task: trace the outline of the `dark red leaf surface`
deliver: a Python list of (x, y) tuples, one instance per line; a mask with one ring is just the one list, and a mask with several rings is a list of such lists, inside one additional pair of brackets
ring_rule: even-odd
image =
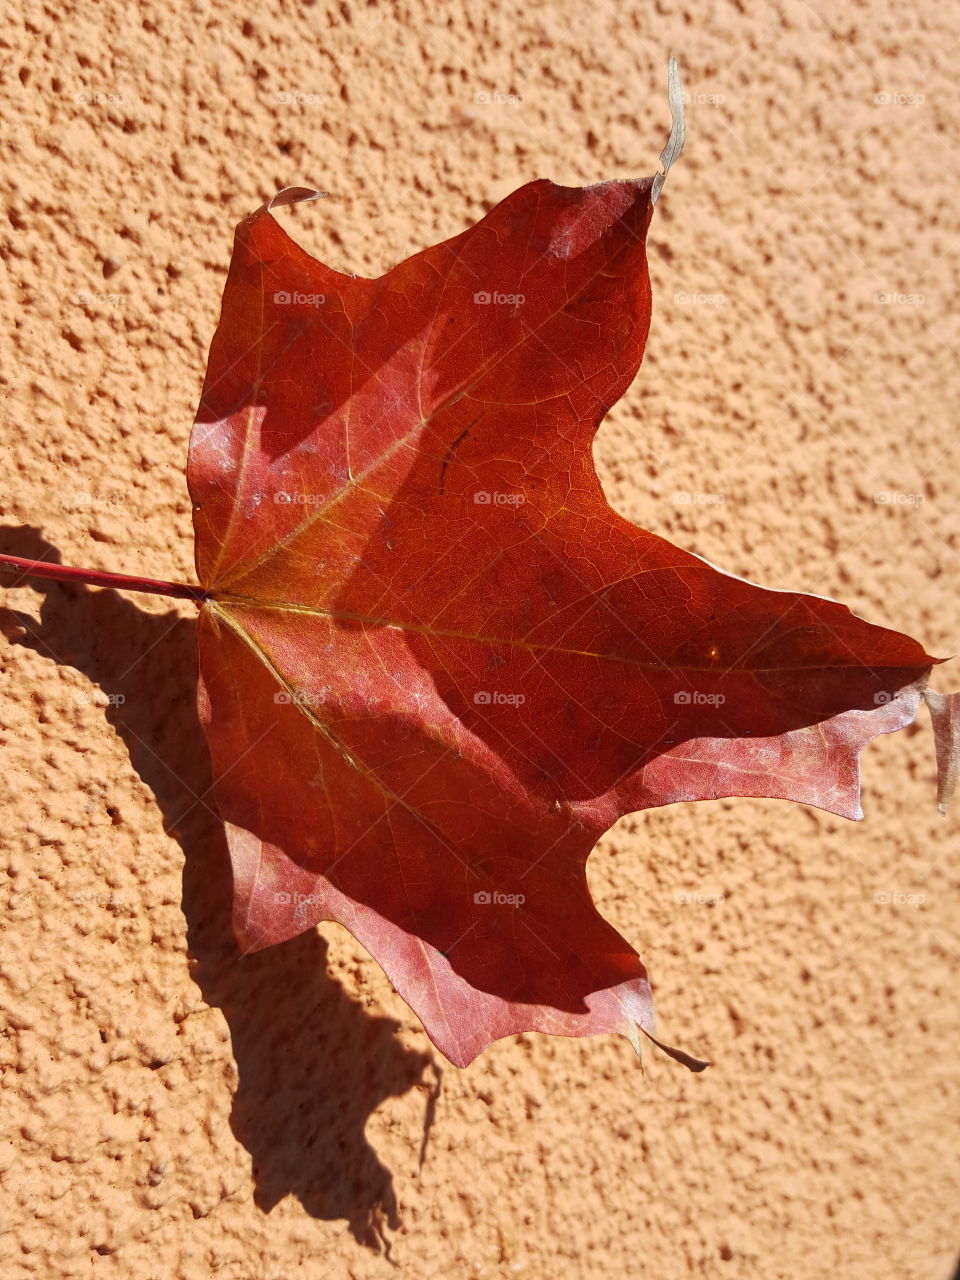
[(860, 818), (858, 755), (867, 741), (913, 720), (932, 659), (914, 639), (854, 617), (845, 606), (817, 596), (759, 588), (621, 519), (606, 502), (590, 454), (596, 426), (638, 372), (652, 311), (644, 241), (652, 212), (650, 179), (568, 188), (537, 180), (512, 193), (476, 225), (372, 280), (339, 274), (306, 254), (264, 207), (240, 224), (189, 456), (200, 581), (213, 595), (200, 614), (201, 708), (234, 863), (236, 935), (248, 951), (287, 939), (325, 919), (340, 921), (373, 954), (448, 1059), (463, 1066), (495, 1038), (529, 1029), (565, 1035), (655, 1032), (649, 982), (637, 953), (594, 909), (584, 865), (598, 838), (624, 813), (669, 803), (722, 796), (780, 797)]

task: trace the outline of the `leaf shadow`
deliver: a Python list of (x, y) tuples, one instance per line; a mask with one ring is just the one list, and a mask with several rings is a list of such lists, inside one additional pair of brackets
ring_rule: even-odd
[[(8, 638), (53, 662), (74, 666), (113, 700), (98, 708), (125, 743), (134, 769), (156, 797), (167, 830), (184, 852), (183, 899), (192, 976), (208, 1005), (221, 1009), (229, 1025), (239, 1081), (233, 1101), (230, 1127), (251, 1156), (255, 1204), (266, 1213), (291, 1193), (312, 1217), (346, 1221), (358, 1242), (390, 1254), (386, 1230), (400, 1225), (392, 1177), (364, 1136), (366, 1120), (383, 1101), (421, 1085), (428, 1065), (440, 1081), (433, 1056), (403, 1048), (396, 1039), (397, 1021), (365, 1012), (327, 972), (327, 942), (313, 931), (249, 956), (239, 953), (231, 928), (232, 875), (223, 827), (213, 799), (210, 759), (195, 709), (196, 645), (194, 620), (174, 613), (147, 613), (113, 590), (31, 580), (28, 585), (44, 594), (38, 627), (34, 618), (2, 607), (0, 617)], [(60, 563), (59, 553), (34, 528), (0, 530), (4, 552)], [(425, 1103), (428, 1127), (436, 1097), (436, 1085)]]

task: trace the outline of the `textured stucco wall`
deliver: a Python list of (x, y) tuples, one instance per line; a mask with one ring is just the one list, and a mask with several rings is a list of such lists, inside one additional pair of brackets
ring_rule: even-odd
[[(241, 959), (229, 933), (229, 874), (193, 701), (195, 665), (190, 607), (83, 587), (5, 589), (0, 661), (0, 1086), (0, 1271), (4, 1276), (259, 1280), (419, 1277), (759, 1277), (948, 1280), (960, 1236), (957, 819), (937, 817), (928, 719), (864, 752), (864, 823), (782, 803), (744, 800), (673, 807), (621, 822), (591, 859), (590, 878), (599, 907), (639, 948), (653, 975), (663, 1036), (716, 1060), (701, 1078), (648, 1054), (645, 1077), (625, 1040), (521, 1037), (496, 1044), (463, 1073), (443, 1064), (375, 964), (335, 926)], [(655, 316), (641, 376), (601, 430), (595, 456), (612, 501), (626, 515), (750, 580), (829, 595), (947, 655), (959, 649), (960, 484), (957, 463), (960, 122), (954, 5), (750, 4), (326, 4), (43, 4), (10, 5), (0, 32), (0, 550), (167, 578), (190, 578), (193, 563), (184, 456), (236, 222), (282, 185), (316, 185), (331, 196), (282, 216), (304, 244), (338, 268), (373, 275), (425, 244), (460, 230), (515, 186), (538, 175), (569, 183), (654, 173), (667, 129), (665, 58), (676, 51), (689, 97), (687, 147), (658, 204), (650, 242)], [(939, 668), (933, 687), (957, 688), (957, 673)]]

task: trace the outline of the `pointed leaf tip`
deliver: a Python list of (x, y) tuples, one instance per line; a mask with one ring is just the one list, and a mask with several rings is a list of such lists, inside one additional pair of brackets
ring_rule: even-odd
[(960, 770), (960, 692), (947, 695), (926, 689), (923, 694), (931, 716), (934, 732), (938, 779), (938, 808), (941, 815), (945, 815), (954, 791)]
[(681, 88), (678, 63), (676, 57), (670, 57), (668, 64), (668, 101), (670, 106), (672, 121), (671, 131), (667, 142), (660, 156), (662, 170), (654, 176), (650, 199), (651, 205), (655, 204), (664, 183), (668, 171), (679, 157), (683, 147), (685, 138), (685, 118), (683, 94)]
[(261, 207), (268, 212), (275, 208), (313, 200), (324, 197), (328, 194), (315, 189), (296, 186), (282, 188)]
[(657, 1039), (644, 1029), (641, 1024), (639, 1028), (650, 1041), (670, 1057), (679, 1063), (687, 1067), (691, 1072), (700, 1073), (712, 1065), (711, 1061), (698, 1059), (680, 1049), (669, 1046)]
[(635, 1052), (638, 1059), (640, 1060), (641, 1070), (643, 1070), (642, 1055), (642, 1047), (638, 1032), (638, 1024), (632, 1019), (627, 1018), (626, 1028), (623, 1033), (625, 1037), (629, 1041)]

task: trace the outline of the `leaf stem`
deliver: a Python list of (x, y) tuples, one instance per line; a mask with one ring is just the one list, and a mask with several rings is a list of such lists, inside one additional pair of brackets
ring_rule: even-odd
[[(59, 564), (0, 554), (0, 571), (4, 576), (18, 574), (22, 577), (34, 577), (142, 592), (192, 600), (199, 605), (209, 598), (207, 591), (201, 587), (109, 572), (65, 566)], [(4, 580), (2, 585), (11, 586), (19, 585), (18, 581), (8, 582)]]

